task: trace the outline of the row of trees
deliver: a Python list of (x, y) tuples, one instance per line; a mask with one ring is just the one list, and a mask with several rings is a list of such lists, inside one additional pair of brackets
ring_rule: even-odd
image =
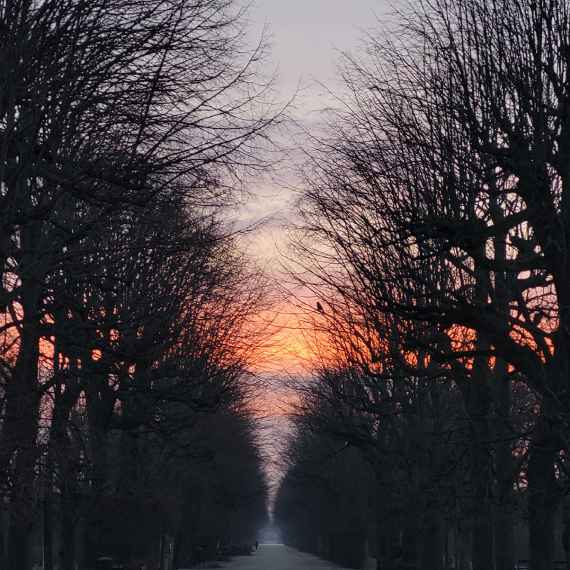
[[(242, 7), (230, 0), (2, 0), (0, 12), (0, 566), (9, 570), (26, 570), (33, 564), (37, 543), (41, 544), (44, 569), (92, 568), (99, 555), (146, 560), (166, 569), (169, 559), (184, 560), (200, 541), (234, 537), (232, 524), (246, 530), (263, 519), (265, 484), (248, 405), (255, 387), (247, 370), (265, 333), (252, 327), (252, 317), (267, 305), (266, 284), (237, 252), (235, 240), (219, 220), (220, 209), (234, 200), (243, 173), (260, 166), (259, 150), (277, 116), (269, 98), (269, 85), (258, 72), (266, 47), (247, 48)], [(215, 464), (223, 464), (225, 470), (211, 474)]]
[(293, 547), (328, 559), (345, 568), (362, 568), (366, 561), (374, 511), (374, 480), (373, 471), (357, 447), (348, 445), (331, 433), (314, 429), (306, 423), (298, 430), (285, 455), (288, 465), (275, 498), (274, 515), (281, 531), (282, 540)]
[[(305, 266), (299, 280), (319, 301), (311, 324), (319, 357), (314, 382), (302, 387), (298, 421), (321, 439), (316, 448), (326, 448), (327, 438), (358, 448), (374, 473), (377, 568), (460, 568), (513, 570), (516, 557), (525, 558), (516, 544), (517, 527), (528, 527), (528, 551), (532, 570), (550, 570), (569, 539), (564, 501), (567, 491), (570, 358), (570, 170), (570, 5), (564, 0), (422, 0), (401, 16), (401, 25), (386, 36), (368, 35), (363, 57), (345, 57), (342, 75), (347, 92), (341, 108), (331, 119), (329, 130), (312, 151), (301, 212), (304, 219), (294, 241)], [(307, 460), (306, 452), (296, 454), (282, 488), (282, 512), (288, 484)]]

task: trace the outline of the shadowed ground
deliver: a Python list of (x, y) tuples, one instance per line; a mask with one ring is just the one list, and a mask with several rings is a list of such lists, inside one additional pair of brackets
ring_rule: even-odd
[(224, 569), (231, 570), (327, 570), (332, 569), (343, 570), (329, 562), (322, 560), (317, 557), (303, 553), (283, 545), (271, 545), (267, 544), (260, 546), (258, 551), (251, 556), (237, 557), (233, 559), (230, 563), (224, 564)]

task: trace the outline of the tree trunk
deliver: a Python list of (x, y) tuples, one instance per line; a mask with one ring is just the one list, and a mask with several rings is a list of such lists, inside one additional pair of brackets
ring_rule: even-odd
[(515, 558), (514, 535), (514, 497), (513, 488), (514, 462), (512, 452), (512, 429), (510, 425), (511, 401), (511, 387), (507, 372), (507, 367), (505, 361), (497, 361), (494, 372), (494, 380), (496, 411), (495, 435), (498, 442), (495, 451), (495, 462), (497, 497), (497, 502), (494, 515), (494, 534), (496, 570), (513, 570), (516, 562)]
[(51, 487), (49, 490), (50, 483), (46, 483), (45, 495), (43, 502), (43, 570), (53, 570), (53, 530), (52, 507)]
[(34, 510), (37, 505), (35, 467), (37, 456), (37, 441), (40, 398), (38, 372), (40, 349), (40, 301), (42, 276), (37, 274), (38, 267), (37, 250), (40, 239), (40, 224), (28, 223), (21, 230), (20, 289), (20, 299), (22, 314), (20, 324), (18, 353), (11, 377), (6, 387), (5, 398), (5, 411), (0, 444), (0, 487), (10, 482), (9, 522), (7, 536), (6, 570), (28, 570), (30, 564), (29, 555), (29, 541), (35, 516)]
[(9, 453), (3, 460), (8, 459), (16, 451), (15, 467), (10, 502), (10, 515), (8, 531), (7, 570), (28, 570), (30, 564), (29, 555), (29, 540), (34, 518), (34, 508), (36, 502), (34, 484), (35, 479), (36, 443), (38, 424), (39, 397), (37, 387), (39, 348), (39, 337), (36, 322), (25, 323), (21, 336), (19, 353), (11, 382), (12, 388), (8, 396), (7, 410), (4, 428), (9, 441)]
[(74, 519), (75, 507), (74, 495), (67, 485), (64, 484), (61, 495), (61, 539), (60, 566), (61, 570), (75, 570), (76, 554), (75, 550), (76, 538)]
[(557, 442), (543, 410), (542, 415), (538, 418), (531, 443), (528, 470), (528, 497), (530, 570), (553, 570), (554, 565), (555, 533), (555, 518), (558, 501), (554, 465), (555, 460), (558, 449)]
[(472, 566), (471, 562), (472, 542), (472, 532), (468, 525), (459, 523), (456, 528), (455, 541), (456, 570), (470, 570)]
[(7, 524), (6, 511), (3, 503), (3, 499), (0, 494), (0, 568), (7, 568), (6, 548), (5, 543), (6, 545)]
[(490, 483), (490, 456), (488, 447), (485, 443), (486, 438), (488, 442), (488, 434), (485, 421), (476, 421), (474, 427), (475, 434), (472, 451), (471, 476), (472, 492), (472, 509), (473, 523), (472, 552), (473, 570), (493, 570), (494, 566), (493, 521), (491, 506), (489, 501)]
[(382, 472), (376, 474), (377, 485), (376, 510), (376, 525), (377, 543), (376, 548), (377, 570), (395, 570), (395, 556), (397, 547), (399, 530), (397, 522), (394, 515), (392, 501), (393, 503), (392, 492), (389, 485), (385, 481), (386, 473)]
[(470, 480), (471, 486), (472, 544), (472, 556), (473, 570), (494, 570), (493, 518), (490, 499), (492, 482), (491, 475), (491, 463), (489, 417), (490, 410), (489, 377), (489, 370), (485, 356), (475, 358), (471, 380), (467, 389), (467, 409), (469, 414), (471, 431)]
[(30, 536), (32, 526), (30, 522), (25, 520), (17, 519), (11, 523), (9, 534), (9, 543), (8, 566), (8, 570), (29, 569), (31, 566), (30, 551), (31, 551)]
[(160, 537), (159, 559), (159, 570), (167, 570), (165, 566), (165, 553), (166, 549), (165, 546), (166, 538), (165, 540), (165, 535), (162, 531)]
[[(102, 512), (98, 507), (105, 496), (105, 488), (108, 472), (107, 456), (108, 452), (108, 427), (113, 411), (115, 396), (109, 386), (106, 374), (108, 362), (103, 357), (97, 365), (87, 372), (87, 403), (89, 434), (90, 466), (90, 476), (91, 482), (90, 495), (87, 499), (86, 522), (85, 562), (88, 567), (93, 567), (99, 554), (101, 531), (100, 517)], [(84, 362), (90, 362), (90, 355), (86, 354), (83, 359)]]
[(424, 525), (422, 531), (423, 544), (422, 551), (422, 558), (420, 568), (423, 570), (442, 570), (443, 566), (443, 526), (440, 514), (437, 509), (431, 509), (426, 512), (424, 519)]
[[(513, 457), (513, 428), (511, 424), (511, 384), (508, 372), (508, 365), (504, 360), (497, 358), (493, 371), (492, 379), (495, 414), (494, 433), (497, 443), (495, 447), (495, 465), (497, 498), (494, 515), (494, 537), (496, 570), (513, 570), (515, 564), (514, 525), (514, 512), (515, 504), (513, 488), (515, 469)], [(509, 304), (512, 295), (505, 272), (495, 271), (494, 303), (496, 311), (502, 315), (506, 324), (509, 317)], [(498, 232), (494, 239), (495, 259), (499, 262), (504, 262), (508, 259), (507, 248), (507, 232)], [(504, 213), (498, 203), (500, 188), (496, 188), (491, 198), (491, 213), (495, 224), (499, 224), (504, 218)]]
[[(486, 352), (489, 348), (489, 343), (482, 335), (478, 334), (475, 346), (482, 353), (474, 358), (471, 374), (463, 393), (470, 422), (471, 438), (470, 461), (471, 505), (472, 525), (472, 558), (473, 570), (494, 570), (495, 566), (493, 524), (491, 498), (492, 480), (492, 468), (490, 426), (490, 405), (492, 396), (490, 382), (491, 372)], [(490, 292), (487, 282), (488, 275), (485, 268), (476, 266), (477, 282), (474, 301), (482, 305), (486, 304)]]
[(390, 446), (386, 443), (389, 438), (388, 433), (378, 433), (377, 438), (377, 453), (375, 470), (376, 486), (376, 498), (377, 570), (397, 570), (397, 560), (399, 556), (399, 544), (400, 524), (394, 491), (394, 466), (386, 463), (385, 459), (384, 446)]
[(409, 509), (406, 514), (406, 518), (404, 524), (402, 542), (402, 561), (405, 568), (411, 569), (418, 568), (419, 555), (420, 551), (420, 541), (422, 537), (421, 517), (416, 508), (413, 510)]
[(377, 570), (398, 570), (397, 561), (399, 557), (398, 530), (397, 526), (394, 521), (389, 518), (384, 518), (378, 526), (377, 531)]
[(563, 505), (562, 528), (561, 539), (562, 547), (565, 553), (566, 567), (569, 570), (570, 570), (570, 498), (566, 496)]
[[(68, 431), (70, 414), (81, 392), (79, 383), (71, 381), (69, 374), (64, 382), (61, 375), (66, 373), (59, 367), (59, 357), (61, 353), (58, 348), (59, 344), (56, 338), (56, 347), (53, 360), (54, 388), (54, 403), (50, 430), (48, 456), (48, 472), (50, 484), (50, 494), (55, 465), (58, 464), (61, 490), (59, 497), (59, 510), (61, 518), (60, 533), (60, 544), (58, 556), (60, 570), (75, 570), (75, 534), (73, 497), (77, 482), (77, 474), (73, 456), (73, 451), (69, 438)], [(74, 363), (67, 365), (76, 372)]]

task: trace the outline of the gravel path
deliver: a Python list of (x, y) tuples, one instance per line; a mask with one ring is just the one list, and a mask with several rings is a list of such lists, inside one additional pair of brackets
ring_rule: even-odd
[(229, 570), (337, 570), (342, 570), (341, 568), (311, 555), (303, 553), (283, 545), (260, 545), (259, 550), (252, 555), (236, 557), (230, 562), (223, 565), (223, 568)]

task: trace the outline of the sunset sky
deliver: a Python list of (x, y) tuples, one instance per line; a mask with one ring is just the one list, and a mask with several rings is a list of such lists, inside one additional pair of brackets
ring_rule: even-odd
[[(390, 11), (388, 0), (256, 0), (251, 14), (254, 32), (258, 37), (264, 26), (268, 27), (271, 43), (271, 61), (277, 73), (276, 95), (285, 102), (296, 94), (292, 109), (293, 116), (306, 126), (318, 123), (321, 109), (332, 104), (332, 98), (326, 93), (326, 89), (337, 90), (336, 68), (340, 52), (357, 50), (365, 31), (378, 26)], [(251, 198), (239, 213), (240, 224), (249, 225), (265, 219), (265, 225), (250, 238), (249, 250), (266, 270), (279, 278), (280, 253), (286, 249), (285, 225), (292, 217), (296, 182), (293, 172), (296, 165), (286, 162), (277, 171), (254, 183)], [(277, 322), (286, 326), (276, 339), (283, 349), (277, 347), (269, 365), (274, 373), (283, 368), (283, 372), (297, 371), (304, 363), (294, 355), (307, 356), (307, 348), (297, 327), (297, 319), (289, 315), (291, 308), (285, 302), (280, 309), (282, 313)]]

